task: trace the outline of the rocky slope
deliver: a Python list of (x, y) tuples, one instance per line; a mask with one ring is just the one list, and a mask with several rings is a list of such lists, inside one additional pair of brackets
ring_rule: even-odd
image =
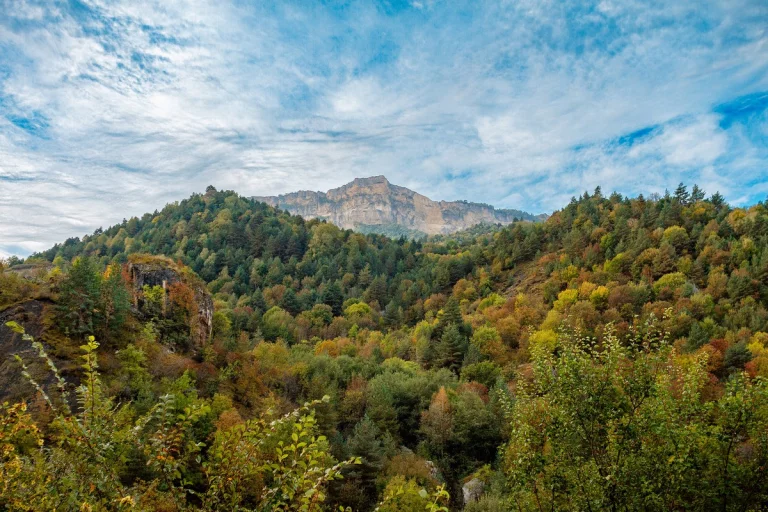
[(258, 196), (254, 199), (308, 218), (321, 218), (347, 229), (388, 234), (448, 234), (482, 223), (493, 223), (508, 224), (517, 219), (536, 221), (543, 218), (519, 210), (507, 209), (496, 209), (490, 205), (460, 201), (434, 201), (409, 189), (391, 184), (383, 175), (369, 178), (358, 178), (344, 186), (324, 192), (302, 191), (276, 196)]

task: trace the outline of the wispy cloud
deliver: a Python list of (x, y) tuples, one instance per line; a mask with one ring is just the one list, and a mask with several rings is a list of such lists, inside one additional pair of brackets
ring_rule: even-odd
[(211, 184), (250, 195), (334, 187), (358, 176), (381, 174), (437, 199), (463, 198), (538, 212), (561, 207), (571, 196), (599, 185), (628, 194), (658, 192), (684, 181), (722, 192), (730, 200), (744, 205), (768, 195), (768, 4), (759, 0), (710, 0), (702, 2), (576, 1), (415, 2), (261, 3), (78, 0), (58, 2), (0, 1), (0, 251), (23, 254), (157, 208)]

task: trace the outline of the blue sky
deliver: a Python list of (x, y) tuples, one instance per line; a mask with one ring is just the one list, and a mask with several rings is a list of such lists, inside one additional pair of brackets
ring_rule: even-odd
[(384, 174), (392, 181), (436, 199), (465, 199), (540, 213), (561, 207), (574, 195), (598, 186), (628, 194), (662, 192), (682, 181), (722, 193), (735, 205), (751, 204), (768, 196), (768, 4), (763, 0), (549, 2), (545, 0), (486, 1), (274, 2), (74, 0), (70, 2), (0, 0), (0, 255), (25, 254), (163, 206), (213, 184), (246, 195), (278, 194), (299, 189), (326, 190), (358, 177)]

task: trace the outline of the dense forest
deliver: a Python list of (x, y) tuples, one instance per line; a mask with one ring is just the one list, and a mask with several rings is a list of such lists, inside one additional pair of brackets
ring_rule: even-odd
[(768, 204), (731, 208), (722, 196), (682, 185), (667, 195), (630, 198), (597, 190), (583, 194), (542, 222), (478, 227), (454, 235), (412, 240), (351, 232), (317, 220), (310, 221), (216, 188), (35, 255), (0, 263), (0, 342), (19, 356), (0, 365), (5, 403), (0, 407), (0, 510), (309, 510), (400, 511), (765, 510), (768, 496)]

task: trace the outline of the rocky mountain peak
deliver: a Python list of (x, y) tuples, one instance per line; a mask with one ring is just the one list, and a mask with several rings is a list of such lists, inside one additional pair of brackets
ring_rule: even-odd
[(435, 201), (407, 188), (391, 184), (384, 175), (363, 178), (356, 178), (351, 182), (326, 192), (301, 191), (277, 196), (258, 196), (254, 199), (308, 218), (321, 218), (346, 229), (353, 229), (365, 232), (382, 232), (388, 234), (449, 234), (482, 223), (493, 223), (508, 224), (516, 220), (540, 220), (540, 218), (519, 210), (498, 209), (486, 204), (457, 201)]

